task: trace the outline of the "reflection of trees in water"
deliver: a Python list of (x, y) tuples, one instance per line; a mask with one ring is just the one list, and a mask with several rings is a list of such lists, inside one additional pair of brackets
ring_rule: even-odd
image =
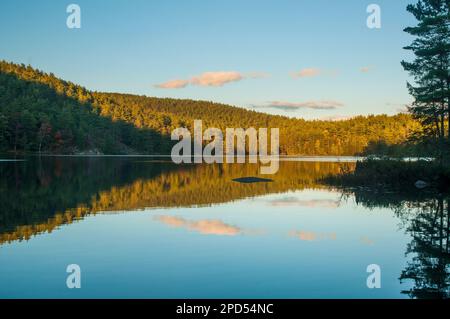
[(384, 189), (357, 188), (343, 191), (349, 196), (354, 195), (357, 203), (369, 208), (382, 207), (393, 209), (401, 221), (401, 225), (412, 238), (407, 248), (406, 255), (412, 257), (400, 275), (400, 282), (411, 282), (414, 286), (409, 290), (402, 291), (412, 298), (450, 298), (450, 249), (449, 245), (450, 209), (450, 198), (441, 194), (428, 193), (424, 191), (411, 192), (391, 191)]
[[(138, 159), (64, 159), (48, 159), (41, 162), (9, 163), (0, 167), (0, 244), (11, 241), (28, 239), (37, 234), (51, 231), (63, 224), (69, 224), (87, 215), (107, 211), (135, 210), (150, 207), (181, 207), (207, 205), (267, 194), (314, 188), (328, 188), (317, 182), (326, 176), (340, 173), (354, 168), (354, 163), (281, 162), (279, 173), (271, 177), (275, 182), (247, 184), (232, 182), (233, 178), (258, 175), (259, 169), (256, 165), (247, 164), (237, 165), (193, 165), (179, 166), (168, 163), (151, 163)], [(403, 292), (413, 298), (448, 298), (450, 281), (449, 220), (449, 198), (421, 191), (410, 193), (369, 188), (342, 189), (343, 195), (354, 196), (357, 203), (369, 208), (384, 207), (394, 210), (399, 218), (404, 229), (413, 237), (405, 253), (411, 256), (411, 260), (400, 276), (400, 281), (412, 281), (413, 289)]]
[(163, 165), (148, 165), (144, 171), (138, 163), (121, 159), (77, 158), (64, 157), (66, 158), (31, 158), (24, 162), (13, 162), (1, 163), (0, 168), (0, 234), (10, 230), (19, 225), (29, 225), (43, 222), (59, 213), (62, 213), (69, 209), (84, 206), (91, 202), (93, 196), (114, 186), (121, 187), (130, 183), (139, 178), (152, 178), (174, 168)]
[(407, 231), (411, 234), (413, 240), (408, 246), (406, 254), (413, 254), (412, 259), (400, 276), (400, 280), (412, 280), (414, 284), (412, 289), (404, 292), (412, 298), (450, 298), (450, 258), (449, 237), (450, 215), (450, 200), (439, 197), (420, 204), (414, 217), (410, 221)]
[(325, 176), (351, 170), (354, 164), (348, 163), (281, 162), (279, 172), (271, 178), (275, 181), (268, 183), (243, 184), (231, 181), (235, 178), (247, 176), (259, 176), (259, 167), (255, 164), (177, 165), (165, 162), (150, 162), (146, 159), (134, 158), (122, 159), (106, 158), (48, 158), (38, 162), (12, 163), (0, 168), (0, 243), (29, 238), (38, 233), (49, 232), (62, 224), (70, 223), (87, 215), (105, 211), (135, 210), (154, 207), (178, 207), (201, 206), (232, 201), (244, 198), (307, 188), (325, 188), (316, 182)]

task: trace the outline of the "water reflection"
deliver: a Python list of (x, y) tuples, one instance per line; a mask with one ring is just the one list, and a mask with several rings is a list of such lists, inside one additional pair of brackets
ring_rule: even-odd
[(400, 280), (410, 280), (414, 282), (413, 289), (403, 292), (413, 298), (450, 298), (450, 261), (449, 238), (450, 217), (449, 198), (445, 199), (441, 197), (427, 200), (416, 204), (415, 214), (408, 216), (411, 212), (411, 208), (399, 207), (399, 214), (409, 221), (407, 224), (407, 231), (412, 234), (413, 240), (408, 246), (406, 254), (413, 255), (412, 261), (408, 263), (407, 268), (401, 273)]
[(238, 227), (231, 225), (227, 224), (220, 220), (206, 220), (190, 221), (185, 219), (181, 217), (171, 216), (155, 216), (155, 220), (157, 220), (163, 223), (172, 227), (180, 228), (184, 228), (201, 233), (207, 235), (219, 235), (234, 236), (242, 233), (242, 230)]
[(297, 231), (292, 231), (288, 234), (292, 237), (294, 237), (304, 241), (329, 240), (336, 240), (336, 233), (333, 232), (329, 233), (318, 233), (313, 231), (299, 230)]
[[(450, 252), (449, 243), (450, 221), (450, 199), (447, 195), (422, 192), (408, 193), (359, 188), (354, 190), (346, 190), (346, 194), (355, 196), (359, 204), (370, 208), (377, 207), (388, 207), (394, 210), (401, 223), (401, 228), (411, 235), (412, 240), (408, 245), (405, 254), (411, 257), (399, 278), (401, 282), (409, 281), (413, 283), (413, 288), (401, 292), (412, 298), (450, 298)], [(363, 242), (372, 245), (373, 241), (364, 237)]]
[[(410, 241), (405, 250), (397, 252), (395, 258), (405, 262), (403, 269), (397, 273), (396, 281), (410, 284), (400, 292), (408, 298), (448, 298), (450, 294), (449, 210), (450, 200), (447, 196), (419, 191), (412, 193), (391, 190), (362, 188), (350, 189), (334, 189), (320, 182), (323, 177), (350, 171), (355, 167), (353, 162), (307, 162), (291, 161), (281, 162), (279, 173), (271, 177), (272, 183), (238, 183), (233, 180), (245, 177), (265, 177), (259, 175), (259, 168), (256, 164), (190, 165), (181, 166), (162, 161), (147, 161), (130, 158), (31, 158), (21, 162), (0, 162), (0, 249), (7, 244), (31, 239), (39, 234), (50, 233), (64, 225), (80, 221), (89, 215), (118, 213), (126, 211), (135, 212), (151, 209), (158, 212), (148, 220), (160, 225), (177, 236), (182, 232), (189, 235), (230, 241), (248, 235), (266, 235), (263, 241), (269, 246), (268, 239), (274, 240), (271, 233), (283, 226), (284, 239), (292, 239), (291, 245), (304, 245), (318, 248), (309, 252), (308, 258), (323, 259), (327, 250), (321, 251), (316, 245), (344, 245), (351, 255), (354, 247), (346, 241), (350, 233), (359, 235), (351, 240), (368, 249), (376, 249), (381, 240), (375, 234), (359, 234), (357, 228), (347, 229), (344, 225), (357, 215), (348, 215), (355, 211), (360, 214), (378, 213), (381, 209), (393, 212), (400, 229)], [(237, 222), (224, 218), (218, 208), (223, 203), (236, 204), (241, 219)], [(276, 220), (265, 220), (265, 210), (276, 213)], [(199, 212), (201, 208), (210, 208), (214, 215), (202, 216)], [(181, 209), (193, 210), (196, 214), (184, 215)], [(309, 212), (308, 217), (302, 218), (303, 214), (292, 216), (296, 212)], [(312, 192), (307, 196), (301, 196), (299, 191)], [(276, 256), (273, 250), (262, 255)], [(283, 251), (284, 242), (275, 248)], [(341, 225), (336, 232), (333, 223)], [(340, 212), (335, 216), (325, 214)], [(353, 256), (353, 261), (357, 262), (358, 256)], [(173, 215), (171, 208), (178, 208)]]
[(286, 197), (274, 200), (267, 201), (270, 206), (278, 207), (297, 206), (315, 208), (335, 208), (339, 207), (340, 200), (323, 199), (319, 199), (301, 200), (295, 197), (291, 196), (290, 197)]
[(325, 188), (316, 181), (329, 174), (337, 174), (355, 165), (351, 163), (297, 163), (293, 162), (283, 163), (272, 183), (237, 183), (232, 180), (244, 176), (258, 176), (259, 169), (257, 164), (243, 164), (191, 165), (181, 166), (166, 162), (151, 162), (122, 158), (72, 158), (30, 158), (27, 162), (2, 164), (0, 168), (0, 199), (2, 207), (0, 217), (0, 243), (31, 238), (34, 234), (53, 231), (58, 225), (71, 223), (88, 215), (104, 212), (135, 210), (154, 207), (185, 207), (210, 205), (273, 193), (278, 193), (307, 188)]

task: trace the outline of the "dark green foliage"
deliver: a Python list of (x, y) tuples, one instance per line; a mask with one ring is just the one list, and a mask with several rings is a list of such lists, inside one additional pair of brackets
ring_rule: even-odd
[(429, 184), (429, 190), (450, 191), (450, 167), (442, 167), (437, 161), (412, 161), (371, 159), (357, 162), (354, 172), (342, 172), (345, 174), (327, 177), (324, 181), (330, 184), (346, 187), (377, 187), (386, 191), (390, 189), (399, 190), (416, 190), (415, 185), (415, 181), (422, 180)]
[(52, 74), (47, 74), (27, 66), (4, 62), (0, 62), (0, 151), (35, 152), (70, 154), (84, 151), (99, 152), (107, 154), (169, 154), (173, 143), (170, 139), (170, 134), (173, 129), (180, 127), (192, 128), (194, 119), (202, 119), (204, 128), (215, 127), (223, 130), (227, 127), (242, 128), (255, 127), (280, 128), (280, 153), (290, 155), (354, 155), (363, 153), (367, 145), (380, 142), (390, 145), (402, 143), (414, 133), (421, 130), (421, 126), (407, 114), (392, 116), (382, 115), (365, 117), (360, 116), (344, 121), (311, 121), (271, 115), (213, 102), (159, 98), (121, 94), (91, 92), (80, 86), (58, 79)]
[(403, 68), (410, 73), (414, 80), (414, 84), (407, 83), (410, 93), (415, 99), (413, 105), (410, 109), (413, 115), (423, 123), (425, 128), (424, 132), (427, 138), (433, 137), (438, 145), (441, 156), (449, 155), (450, 139), (450, 17), (450, 0), (420, 0), (415, 4), (408, 5), (407, 10), (414, 15), (418, 22), (417, 26), (405, 28), (405, 32), (415, 36), (415, 40), (406, 49), (414, 52), (415, 58), (413, 62), (402, 61)]
[(39, 152), (69, 154), (87, 150), (97, 152), (113, 154), (128, 154), (137, 150), (147, 153), (153, 152), (157, 153), (161, 148), (163, 137), (159, 133), (147, 128), (138, 129), (131, 124), (121, 120), (113, 120), (108, 117), (99, 115), (100, 111), (95, 105), (92, 94), (81, 87), (57, 79), (53, 76), (35, 70), (31, 68), (2, 62), (0, 66), (0, 146), (3, 151)]

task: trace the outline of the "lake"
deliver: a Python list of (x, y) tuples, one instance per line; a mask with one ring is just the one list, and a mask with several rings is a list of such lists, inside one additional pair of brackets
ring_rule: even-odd
[[(417, 190), (414, 194), (381, 189), (340, 189), (324, 184), (325, 176), (351, 172), (356, 163), (348, 158), (341, 161), (317, 158), (281, 161), (277, 175), (260, 175), (257, 164), (204, 164), (176, 165), (163, 158), (129, 157), (32, 157), (19, 161), (0, 161), (0, 298), (440, 298), (449, 296), (450, 269), (449, 238), (449, 197)], [(81, 289), (68, 289), (66, 267), (75, 263), (81, 268)], [(381, 288), (369, 289), (367, 267), (373, 264), (379, 265)], [(259, 177), (273, 179), (250, 183), (240, 183), (235, 180), (243, 177)]]

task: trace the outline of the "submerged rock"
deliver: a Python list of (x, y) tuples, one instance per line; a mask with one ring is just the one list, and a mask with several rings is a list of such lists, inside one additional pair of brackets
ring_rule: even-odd
[(416, 188), (421, 189), (426, 188), (428, 185), (428, 183), (422, 180), (417, 180), (414, 185), (415, 185)]
[(255, 177), (240, 177), (242, 178), (237, 178), (233, 179), (233, 181), (241, 183), (250, 183), (267, 182), (272, 182), (273, 180), (271, 179)]

